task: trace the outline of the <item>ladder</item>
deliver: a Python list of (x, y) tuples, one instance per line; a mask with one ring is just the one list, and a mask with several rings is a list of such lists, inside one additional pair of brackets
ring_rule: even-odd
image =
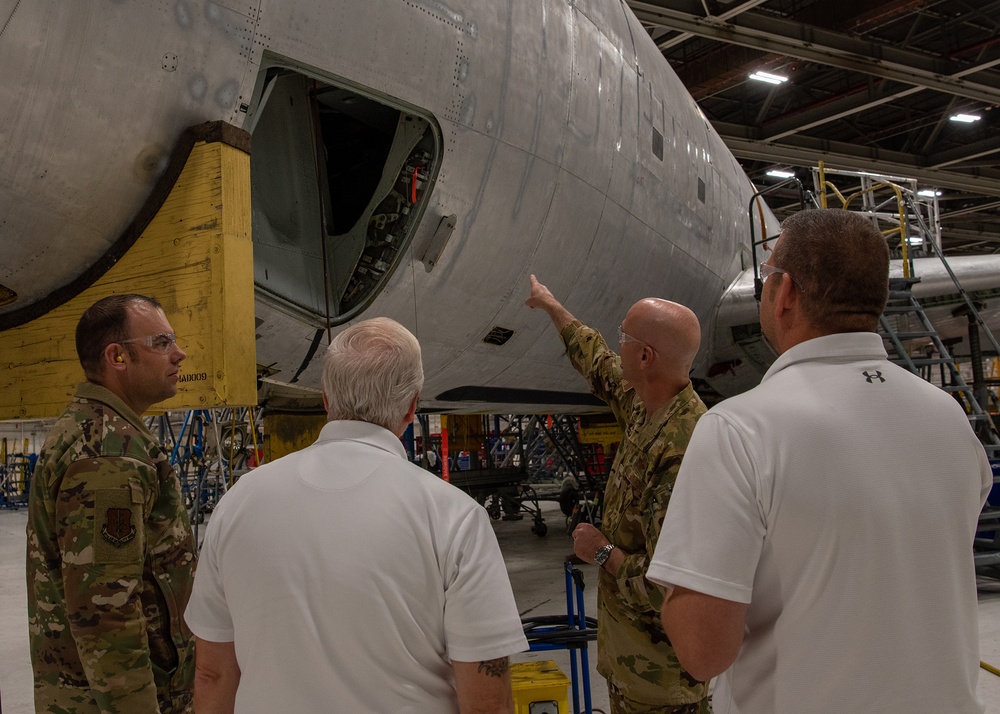
[[(1000, 458), (1000, 441), (991, 417), (977, 398), (972, 386), (966, 382), (957, 364), (923, 309), (912, 293), (912, 285), (919, 282), (919, 278), (892, 278), (890, 282), (889, 301), (880, 319), (879, 331), (889, 346), (890, 361), (904, 367), (921, 378), (932, 381), (932, 370), (935, 366), (947, 370), (948, 380), (942, 375), (940, 388), (952, 394), (965, 410), (976, 433), (983, 443), (988, 455), (992, 459)], [(918, 340), (928, 340), (929, 352), (923, 356), (913, 356), (904, 348), (903, 341)], [(899, 326), (911, 321), (906, 318), (915, 318), (919, 327), (900, 330)]]
[(597, 474), (592, 467), (592, 460), (591, 455), (579, 442), (578, 436), (579, 430), (578, 418), (571, 415), (551, 415), (551, 421), (539, 422), (552, 448), (570, 468), (572, 473), (584, 481), (579, 485), (588, 491), (592, 491), (602, 487), (605, 474)]
[[(891, 347), (889, 359), (931, 382), (934, 366), (939, 367), (939, 387), (952, 394), (963, 407), (993, 466), (995, 484), (1000, 483), (1000, 436), (988, 408), (988, 395), (981, 372), (975, 365), (982, 360), (978, 336), (984, 336), (998, 355), (1000, 346), (979, 313), (977, 307), (950, 267), (934, 235), (928, 228), (921, 211), (907, 195), (903, 200), (907, 208), (906, 223), (901, 225), (901, 243), (908, 240), (907, 230), (916, 232), (928, 253), (938, 258), (949, 275), (964, 303), (963, 309), (970, 321), (970, 357), (978, 384), (969, 385), (965, 380), (954, 358), (923, 309), (912, 293), (912, 286), (920, 281), (918, 277), (891, 278), (889, 301), (880, 319), (880, 332)], [(1000, 510), (994, 501), (985, 506), (978, 519), (979, 526), (974, 541), (974, 561), (977, 568), (1000, 565)], [(930, 350), (923, 356), (910, 355), (902, 343), (915, 339), (925, 340)], [(916, 318), (917, 328), (899, 327), (912, 322)]]
[[(892, 278), (890, 282), (889, 301), (880, 319), (879, 332), (886, 343), (890, 361), (931, 382), (935, 366), (940, 370), (940, 388), (952, 394), (965, 410), (972, 426), (993, 464), (1000, 463), (1000, 440), (991, 416), (980, 402), (972, 386), (965, 381), (957, 364), (920, 304), (912, 294), (912, 287), (920, 278)], [(977, 568), (1000, 565), (1000, 509), (986, 504), (978, 519), (978, 527), (974, 542), (974, 563)], [(929, 349), (923, 356), (911, 355), (905, 348), (902, 342), (917, 339), (927, 340)], [(918, 328), (905, 326), (916, 317)], [(998, 482), (998, 469), (994, 465), (994, 483)]]

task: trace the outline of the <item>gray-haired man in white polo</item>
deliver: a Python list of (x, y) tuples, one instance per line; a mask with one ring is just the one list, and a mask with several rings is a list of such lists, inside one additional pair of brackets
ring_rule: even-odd
[(262, 713), (341, 711), (347, 712), (476, 713), (513, 712), (508, 655), (528, 649), (502, 558), (486, 511), (464, 493), (407, 460), (399, 437), (413, 418), (423, 380), (419, 345), (413, 335), (393, 320), (377, 318), (354, 325), (335, 336), (325, 356), (323, 386), (329, 420), (314, 445), (246, 474), (221, 501), (209, 525), (186, 619), (197, 638), (196, 710)]

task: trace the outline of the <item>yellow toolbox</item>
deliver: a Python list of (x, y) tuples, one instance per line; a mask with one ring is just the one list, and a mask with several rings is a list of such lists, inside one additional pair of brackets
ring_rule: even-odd
[(569, 714), (568, 690), (570, 682), (553, 660), (542, 660), (511, 664), (512, 684), (515, 714)]

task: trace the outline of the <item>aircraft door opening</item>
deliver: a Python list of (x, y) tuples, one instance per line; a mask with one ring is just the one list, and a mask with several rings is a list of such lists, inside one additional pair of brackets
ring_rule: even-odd
[(440, 146), (432, 120), (360, 92), (274, 65), (266, 71), (252, 123), (251, 169), (255, 286), (259, 296), (318, 325), (343, 323), (355, 316), (372, 301), (401, 260), (423, 210), (436, 169)]

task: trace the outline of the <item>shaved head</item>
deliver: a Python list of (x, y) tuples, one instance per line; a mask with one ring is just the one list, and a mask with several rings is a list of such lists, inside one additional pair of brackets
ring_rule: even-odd
[(681, 304), (657, 298), (646, 298), (635, 303), (626, 315), (623, 325), (623, 330), (635, 338), (647, 344), (654, 349), (665, 368), (686, 378), (700, 346), (701, 332), (699, 321), (693, 311)]

